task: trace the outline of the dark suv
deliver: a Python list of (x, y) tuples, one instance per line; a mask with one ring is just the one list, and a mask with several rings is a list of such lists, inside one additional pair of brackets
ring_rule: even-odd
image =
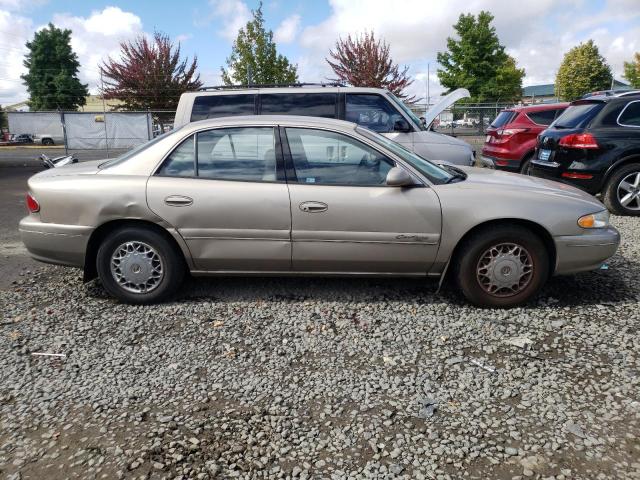
[(573, 102), (555, 122), (538, 136), (535, 159), (531, 163), (529, 174), (572, 184), (592, 194), (602, 194), (603, 201), (612, 212), (624, 215), (640, 215), (640, 94), (620, 97), (610, 96), (599, 96)]

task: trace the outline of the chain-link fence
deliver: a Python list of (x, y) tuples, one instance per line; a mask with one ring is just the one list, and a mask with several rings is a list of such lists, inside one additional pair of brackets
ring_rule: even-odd
[[(473, 104), (459, 103), (445, 110), (437, 116), (433, 123), (434, 130), (440, 133), (448, 134), (454, 136), (471, 136), (484, 135), (487, 129), (491, 123), (503, 109), (508, 108), (514, 104), (486, 103)], [(427, 109), (425, 104), (415, 104), (411, 106), (412, 111), (418, 116), (424, 116)]]

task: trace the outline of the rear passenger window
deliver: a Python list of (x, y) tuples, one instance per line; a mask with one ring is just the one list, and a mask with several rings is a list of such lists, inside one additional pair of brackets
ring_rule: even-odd
[(403, 119), (402, 115), (398, 111), (395, 107), (390, 104), (388, 100), (377, 94), (346, 94), (346, 104), (345, 121), (352, 122), (379, 133), (385, 133), (392, 132), (396, 121)]
[[(278, 180), (277, 175), (274, 128), (270, 127), (248, 127), (244, 128), (229, 128), (209, 130), (192, 135), (181, 143), (167, 158), (158, 173), (159, 175), (180, 177), (191, 176), (223, 180), (272, 182)], [(194, 173), (194, 167), (197, 163), (197, 173)]]
[(526, 114), (534, 123), (547, 126), (552, 123), (556, 115), (557, 109), (552, 109), (554, 110), (549, 110), (533, 112), (530, 112)]
[(493, 121), (490, 126), (494, 128), (498, 128), (503, 126), (510, 122), (516, 114), (516, 112), (510, 111), (501, 111), (498, 115)]
[(255, 112), (255, 95), (203, 95), (195, 98), (192, 110), (191, 121), (195, 121), (219, 117), (243, 115), (253, 115)]
[(640, 101), (633, 101), (628, 104), (621, 113), (618, 119), (618, 124), (625, 126), (640, 127)]
[(285, 93), (287, 94), (261, 94), (261, 114), (266, 115), (270, 114), (299, 115), (330, 118), (336, 118), (336, 106), (337, 94), (316, 93), (294, 94)]

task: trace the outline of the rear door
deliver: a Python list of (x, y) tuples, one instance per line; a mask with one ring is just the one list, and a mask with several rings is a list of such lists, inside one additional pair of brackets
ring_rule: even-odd
[(147, 185), (147, 202), (153, 211), (178, 230), (187, 243), (197, 269), (203, 271), (243, 271), (248, 272), (289, 271), (291, 266), (291, 248), (290, 237), (291, 223), (289, 195), (282, 168), (282, 158), (277, 128), (261, 127), (224, 128), (201, 131), (187, 137), (168, 155), (157, 173), (149, 178)]
[(437, 253), (441, 228), (441, 212), (439, 200), (431, 188), (424, 186), (405, 188), (387, 186), (385, 182), (388, 171), (395, 165), (394, 161), (355, 138), (340, 133), (316, 129), (286, 127), (283, 134), (288, 140), (288, 144), (283, 140), (291, 200), (293, 271), (301, 271), (334, 273), (386, 273), (426, 275)]

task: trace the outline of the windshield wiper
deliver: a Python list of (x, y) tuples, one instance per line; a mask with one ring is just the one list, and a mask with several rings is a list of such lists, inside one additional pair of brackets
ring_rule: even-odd
[(452, 177), (445, 182), (447, 184), (452, 183), (456, 183), (460, 181), (466, 180), (467, 174), (461, 170), (455, 167), (448, 165), (440, 165), (452, 174)]

